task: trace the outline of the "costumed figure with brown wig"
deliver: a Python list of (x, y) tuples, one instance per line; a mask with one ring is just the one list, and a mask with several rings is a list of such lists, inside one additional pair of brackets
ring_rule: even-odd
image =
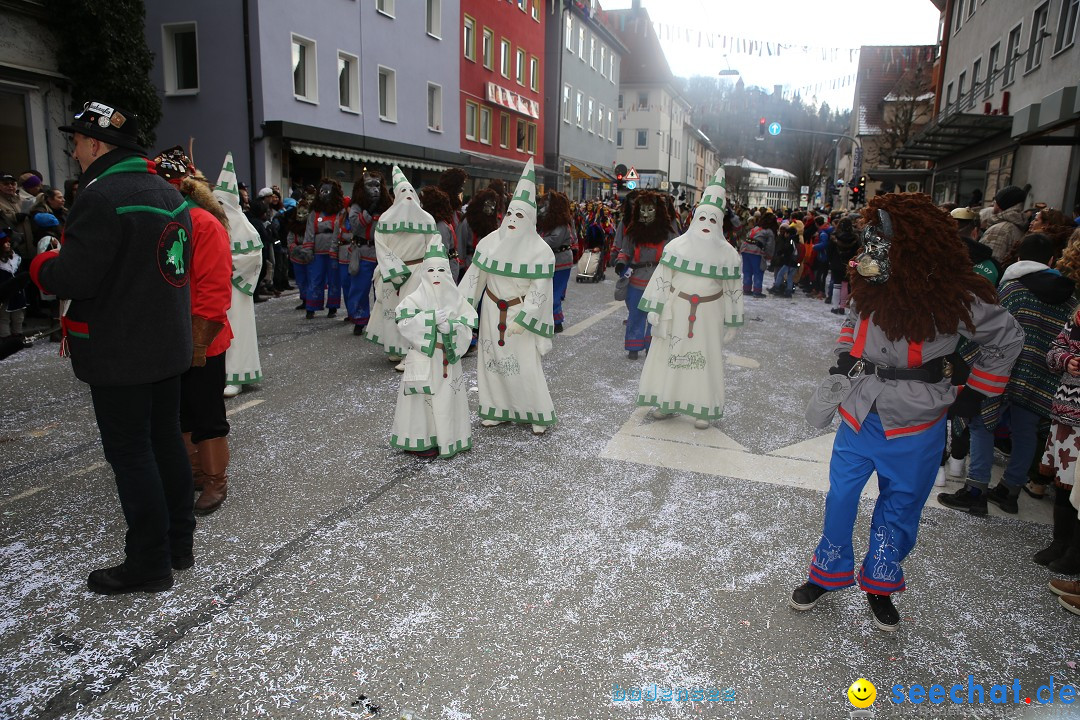
[(372, 284), (378, 261), (375, 244), (375, 228), (379, 218), (392, 204), (382, 172), (366, 170), (354, 187), (346, 225), (351, 235), (351, 252), (359, 255), (350, 259), (349, 267), (350, 283), (345, 298), (347, 311), (354, 324), (353, 335), (361, 335), (369, 322)]
[(311, 205), (314, 200), (314, 193), (303, 195), (299, 201), (293, 200), (293, 205), (286, 210), (284, 219), (287, 229), (286, 241), (287, 245), (287, 251), (293, 270), (300, 301), (294, 310), (306, 310), (306, 297), (308, 281), (308, 268), (313, 259), (314, 255), (311, 249), (304, 247), (304, 238)]
[(422, 208), (416, 191), (398, 167), (394, 166), (392, 174), (394, 193), (394, 201), (390, 208), (383, 213), (376, 225), (374, 236), (378, 263), (375, 294), (376, 298), (369, 323), (365, 331), (365, 337), (382, 348), (388, 360), (397, 364), (395, 369), (402, 372), (406, 369), (402, 361), (409, 346), (397, 327), (397, 308), (401, 300), (417, 288), (421, 279), (415, 271), (423, 260), (431, 237), (439, 234), (434, 218)]
[(422, 207), (435, 219), (455, 281), (460, 277), (461, 271), (458, 255), (458, 245), (455, 216), (450, 199), (443, 190), (434, 186), (426, 186), (420, 189), (420, 199)]
[(637, 359), (641, 351), (648, 349), (651, 339), (651, 330), (647, 320), (647, 313), (639, 308), (640, 300), (663, 254), (664, 248), (675, 235), (663, 195), (650, 191), (642, 191), (634, 198), (628, 217), (623, 217), (624, 229), (622, 235), (616, 239), (619, 243), (615, 267), (619, 280), (616, 285), (616, 300), (624, 299), (628, 310), (624, 344), (630, 359)]
[(238, 183), (235, 174), (233, 159), (230, 151), (226, 157), (213, 194), (221, 204), (228, 221), (232, 258), (232, 298), (228, 313), (228, 321), (234, 336), (226, 354), (226, 380), (225, 397), (234, 397), (240, 393), (243, 386), (260, 382), (262, 378), (253, 300), (254, 291), (262, 270), (262, 243), (260, 235), (241, 209)]
[(232, 302), (232, 260), (227, 218), (223, 205), (215, 198), (208, 180), (196, 168), (181, 146), (175, 146), (159, 154), (154, 160), (157, 173), (178, 189), (192, 205), (190, 212), (192, 222), (190, 280), (193, 355), (191, 367), (181, 376), (180, 424), (191, 465), (194, 489), (201, 493), (194, 506), (195, 515), (206, 515), (217, 509), (226, 498), (229, 457), (228, 435), (230, 427), (227, 419), (223, 394), (226, 377), (226, 354), (233, 336), (227, 314)]
[(462, 269), (462, 273), (467, 270), (478, 242), (499, 227), (499, 219), (498, 210), (499, 198), (496, 192), (490, 189), (485, 189), (480, 191), (473, 196), (466, 208), (464, 219), (460, 225), (457, 234), (458, 246), (458, 254)]
[(479, 242), (471, 266), (461, 281), (461, 290), (472, 305), (480, 308), (479, 355), (477, 366), (479, 393), (479, 414), (483, 425), (489, 427), (508, 422), (531, 425), (534, 434), (542, 434), (557, 421), (540, 359), (550, 350), (554, 331), (552, 313), (554, 254), (536, 232), (536, 182), (533, 159), (529, 159), (500, 227)]
[[(797, 610), (811, 610), (825, 593), (857, 584), (865, 591), (875, 625), (886, 632), (898, 629), (900, 617), (889, 596), (907, 588), (902, 562), (913, 549), (922, 509), (933, 487), (946, 439), (946, 414), (970, 420), (987, 396), (967, 385), (958, 394), (949, 379), (954, 369), (948, 359), (962, 336), (981, 346), (970, 373), (990, 395), (1002, 393), (1025, 337), (1015, 318), (997, 303), (996, 289), (973, 270), (967, 251), (957, 235), (955, 221), (923, 194), (907, 193), (875, 196), (862, 211), (862, 248), (849, 271), (851, 306), (837, 341), (835, 366), (813, 395), (807, 409), (807, 420), (816, 427), (826, 428), (838, 411), (841, 423), (834, 440), (822, 536), (811, 557), (807, 582), (795, 589), (789, 602)], [(872, 517), (867, 552), (856, 576), (852, 540), (860, 493), (873, 472), (877, 473), (879, 494)]]
[(338, 252), (345, 228), (346, 215), (343, 192), (339, 183), (331, 178), (322, 178), (305, 228), (304, 247), (311, 250), (313, 258), (308, 268), (308, 284), (306, 292), (306, 319), (313, 319), (316, 312), (328, 307), (327, 318), (334, 318), (341, 303), (340, 276), (338, 266)]
[(462, 210), (464, 188), (469, 176), (465, 170), (460, 168), (450, 168), (441, 174), (438, 183), (438, 188), (447, 194), (451, 209), (453, 222), (451, 224), (456, 233), (464, 218)]
[(571, 213), (570, 202), (565, 194), (555, 191), (548, 191), (540, 199), (537, 210), (537, 232), (555, 254), (555, 268), (553, 280), (553, 309), (554, 331), (559, 334), (563, 329), (564, 315), (562, 304), (565, 297), (569, 280), (574, 264), (573, 247), (576, 243), (576, 231)]
[(662, 419), (677, 414), (694, 418), (696, 427), (702, 429), (723, 416), (724, 398), (723, 348), (728, 334), (743, 324), (743, 294), (741, 288), (741, 258), (722, 233), (726, 194), (723, 168), (716, 172), (703, 195), (687, 232), (667, 244), (660, 262), (640, 300), (639, 309), (648, 313), (653, 334), (652, 343), (641, 376), (637, 405), (652, 408), (653, 418)]

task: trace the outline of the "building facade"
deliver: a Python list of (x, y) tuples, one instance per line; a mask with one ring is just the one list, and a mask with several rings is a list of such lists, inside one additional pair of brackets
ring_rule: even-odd
[(538, 186), (550, 181), (552, 174), (544, 165), (544, 33), (548, 16), (538, 0), (493, 1), (489, 0), (461, 0), (458, 25), (461, 41), (459, 49), (460, 88), (456, 109), (459, 114), (459, 147), (464, 155), (471, 182), (466, 194), (487, 184), (490, 179), (517, 180), (526, 161), (532, 156), (536, 165)]
[(558, 0), (550, 6), (545, 46), (548, 65), (546, 72), (545, 95), (550, 99), (545, 108), (545, 164), (557, 172), (557, 188), (577, 200), (591, 199), (611, 192), (614, 182), (613, 172), (616, 156), (617, 105), (622, 56), (627, 50), (614, 34), (608, 18), (596, 0)]
[[(152, 79), (163, 95), (163, 119), (157, 131), (162, 147), (195, 138), (195, 161), (213, 179), (227, 150), (233, 152), (238, 178), (255, 186), (312, 184), (325, 175), (340, 180), (347, 195), (364, 169), (380, 169), (388, 178), (391, 166), (397, 163), (416, 185), (431, 182), (446, 168), (460, 164), (457, 66), (449, 61), (460, 49), (459, 0), (377, 0), (322, 3), (317, 15), (304, 4), (280, 0), (248, 0), (224, 4), (208, 0), (191, 0), (184, 4), (147, 3), (146, 37), (156, 59)], [(218, 116), (236, 119), (229, 124), (213, 120)]]
[(1031, 186), (1026, 204), (1040, 201), (1069, 212), (1080, 202), (1080, 50), (1077, 46), (1078, 0), (1024, 0), (1009, 3), (968, 0), (935, 0), (941, 12), (941, 39), (936, 65), (935, 117), (932, 122), (900, 151), (903, 156), (934, 161), (932, 191), (935, 201), (965, 203), (981, 195), (983, 204), (990, 204), (997, 190), (1006, 185)]

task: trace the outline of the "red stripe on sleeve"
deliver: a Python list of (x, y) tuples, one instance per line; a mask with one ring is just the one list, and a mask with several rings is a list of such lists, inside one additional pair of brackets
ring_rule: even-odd
[(869, 322), (869, 318), (867, 317), (860, 320), (858, 331), (851, 353), (852, 357), (861, 358), (864, 350)]
[(987, 395), (994, 396), (1002, 394), (1004, 390), (1002, 387), (992, 386), (984, 384), (975, 378), (969, 376), (968, 385), (969, 386)]
[(909, 343), (908, 347), (907, 368), (917, 368), (923, 364), (923, 342), (916, 342), (914, 343)]
[(1008, 384), (1009, 376), (1001, 376), (988, 373), (987, 372), (976, 367), (973, 367), (970, 374), (977, 377), (982, 380), (989, 382), (1004, 384)]

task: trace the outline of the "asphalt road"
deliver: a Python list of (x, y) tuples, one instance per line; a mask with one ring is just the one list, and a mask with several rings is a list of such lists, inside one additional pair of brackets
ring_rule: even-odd
[[(849, 588), (805, 614), (788, 609), (820, 531), (831, 432), (812, 429), (801, 418), (806, 400), (828, 363), (841, 319), (811, 300), (747, 300), (747, 325), (729, 346), (726, 418), (704, 431), (681, 419), (652, 422), (633, 407), (641, 365), (622, 352), (623, 309), (612, 304), (612, 281), (597, 285), (570, 283), (566, 328), (544, 361), (560, 424), (538, 439), (524, 427), (483, 428), (474, 420), (474, 449), (448, 461), (414, 460), (387, 446), (399, 377), (377, 351), (338, 320), (305, 320), (291, 296), (256, 306), (265, 382), (230, 401), (232, 461), (229, 499), (219, 512), (198, 522), (195, 568), (179, 573), (173, 591), (105, 599), (85, 591), (85, 574), (122, 557), (123, 522), (86, 391), (52, 344), (40, 344), (0, 364), (0, 718), (396, 718), (405, 711), (417, 718), (847, 718), (847, 686), (864, 676), (878, 687), (875, 717), (1077, 717), (1070, 705), (1027, 707), (1040, 685), (1077, 683), (1077, 623), (1046, 589), (1047, 572), (1028, 559), (1049, 540), (1049, 502), (1021, 497), (1021, 516), (971, 517), (928, 504), (918, 546), (905, 564), (909, 588), (897, 601), (903, 620), (895, 635), (875, 630), (862, 594)], [(968, 684), (968, 675), (987, 689), (984, 704), (894, 704), (892, 686)], [(866, 549), (871, 503), (864, 502), (855, 533), (856, 557)], [(990, 702), (994, 683), (1009, 684), (1008, 705)], [(473, 385), (475, 357), (465, 365)]]

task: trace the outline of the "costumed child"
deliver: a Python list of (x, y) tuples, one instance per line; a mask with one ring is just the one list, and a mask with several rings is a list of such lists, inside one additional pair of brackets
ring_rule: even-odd
[(374, 235), (376, 224), (381, 215), (392, 205), (382, 172), (370, 170), (364, 172), (359, 181), (355, 183), (348, 213), (347, 225), (352, 234), (353, 252), (359, 254), (349, 265), (349, 272), (352, 276), (345, 299), (347, 311), (354, 323), (353, 334), (360, 336), (369, 322), (371, 311), (371, 302), (370, 298), (373, 280), (377, 265), (377, 258)]
[(562, 307), (574, 262), (573, 246), (576, 242), (576, 232), (568, 198), (562, 193), (555, 191), (547, 191), (538, 206), (537, 231), (555, 254), (555, 268), (553, 278), (553, 308), (554, 332), (561, 333), (563, 329), (564, 315)]
[(640, 191), (633, 200), (629, 214), (624, 217), (624, 232), (618, 239), (618, 254), (615, 265), (616, 274), (621, 277), (616, 289), (624, 287), (628, 316), (625, 332), (624, 346), (630, 359), (637, 359), (641, 351), (648, 349), (651, 339), (650, 329), (647, 323), (647, 313), (639, 308), (639, 302), (662, 256), (664, 247), (675, 235), (665, 200), (661, 194), (650, 191)]
[(481, 425), (490, 427), (509, 422), (531, 425), (533, 433), (539, 435), (557, 422), (540, 359), (551, 349), (553, 333), (553, 290), (554, 254), (536, 231), (536, 191), (534, 163), (529, 159), (499, 229), (485, 237), (477, 245), (472, 264), (460, 283), (464, 295), (474, 307), (480, 306), (479, 357), (477, 365)]
[(245, 385), (261, 382), (262, 378), (253, 300), (254, 291), (262, 270), (262, 242), (259, 234), (242, 210), (232, 154), (228, 152), (213, 194), (223, 207), (228, 222), (232, 259), (232, 297), (227, 316), (233, 339), (226, 352), (226, 386), (223, 393), (225, 397), (236, 397)]
[(639, 310), (647, 312), (654, 337), (641, 376), (637, 405), (652, 407), (653, 418), (661, 419), (677, 414), (693, 417), (697, 428), (702, 429), (723, 416), (724, 394), (723, 350), (727, 331), (743, 325), (743, 294), (740, 288), (741, 258), (723, 236), (723, 222), (726, 197), (724, 170), (720, 168), (705, 191), (687, 232), (669, 243), (639, 302)]
[(308, 218), (303, 246), (312, 250), (313, 258), (308, 268), (308, 284), (306, 292), (306, 319), (313, 319), (315, 313), (327, 307), (327, 318), (334, 318), (341, 302), (340, 272), (338, 258), (339, 246), (342, 242), (346, 216), (343, 193), (340, 184), (335, 180), (323, 177)]
[(308, 280), (308, 267), (313, 259), (313, 252), (308, 248), (304, 248), (304, 237), (310, 205), (312, 198), (305, 196), (298, 201), (291, 198), (287, 199), (286, 203), (292, 202), (291, 207), (287, 207), (283, 220), (286, 225), (287, 231), (286, 239), (288, 256), (292, 266), (300, 303), (293, 309), (298, 310), (306, 310), (306, 295)]
[(375, 344), (381, 346), (389, 361), (397, 364), (395, 369), (400, 372), (406, 370), (402, 360), (407, 350), (407, 345), (397, 326), (397, 307), (400, 301), (420, 285), (420, 277), (413, 270), (422, 262), (432, 236), (440, 237), (434, 218), (422, 208), (417, 193), (398, 167), (394, 166), (392, 174), (395, 196), (392, 206), (382, 214), (375, 228), (375, 244), (378, 261), (375, 302), (370, 320), (365, 331), (365, 337)]
[[(962, 335), (982, 346), (970, 372), (990, 394), (1001, 395), (1024, 342), (1024, 333), (1012, 315), (997, 303), (996, 289), (973, 270), (966, 249), (957, 236), (955, 222), (924, 194), (906, 193), (875, 196), (862, 211), (862, 251), (853, 262), (856, 272), (849, 272), (852, 301), (835, 350), (838, 359), (828, 378), (816, 389), (807, 409), (807, 421), (819, 428), (827, 427), (838, 410), (842, 422), (834, 438), (822, 536), (812, 555), (807, 582), (795, 589), (789, 602), (797, 610), (811, 610), (825, 593), (858, 584), (865, 593), (877, 628), (895, 632), (901, 619), (890, 596), (907, 588), (901, 564), (914, 547), (922, 509), (932, 489), (946, 438), (946, 410), (955, 417), (971, 419), (987, 396), (968, 385), (957, 395), (950, 381), (953, 366), (946, 360)], [(862, 487), (876, 470), (879, 490), (871, 522), (869, 547), (856, 577), (854, 569), (853, 531)]]
[(421, 284), (400, 302), (397, 309), (397, 327), (410, 346), (404, 362), (405, 368), (397, 401), (390, 442), (393, 447), (419, 456), (448, 458), (471, 448), (471, 425), (468, 401), (468, 391), (460, 360), (471, 344), (473, 330), (477, 324), (477, 314), (457, 288), (450, 263), (441, 238), (433, 237), (418, 272)]

